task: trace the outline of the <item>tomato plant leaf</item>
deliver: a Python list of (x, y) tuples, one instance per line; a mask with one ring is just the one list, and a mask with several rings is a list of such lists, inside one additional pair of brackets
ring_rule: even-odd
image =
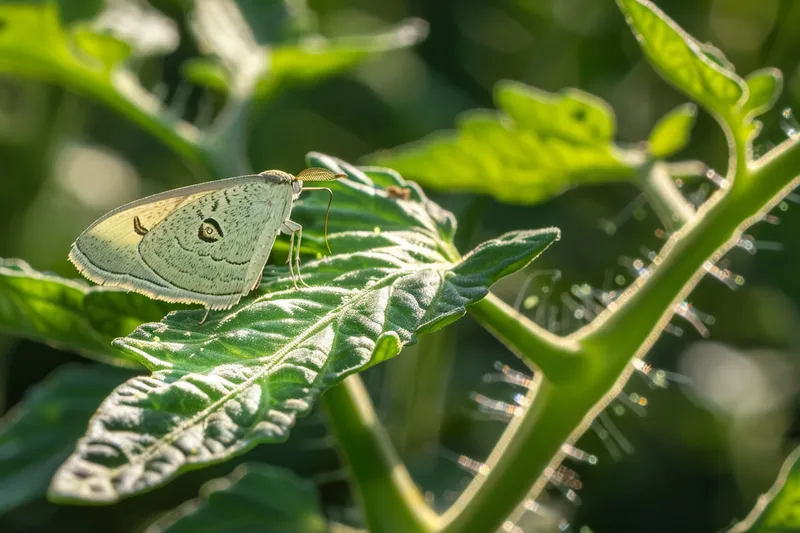
[(0, 260), (0, 331), (6, 334), (40, 341), (116, 365), (139, 366), (122, 352), (112, 347), (109, 343), (116, 337), (127, 334), (140, 324), (158, 319), (174, 307), (147, 298), (141, 295), (127, 293), (117, 290), (89, 286), (81, 281), (66, 280), (57, 276), (36, 272), (22, 261)]
[(410, 47), (424, 39), (427, 34), (427, 26), (423, 21), (413, 19), (401, 23), (393, 28), (371, 35), (343, 37), (330, 39), (311, 31), (307, 9), (300, 7), (286, 11), (285, 2), (237, 3), (228, 2), (197, 2), (192, 12), (192, 28), (207, 56), (189, 60), (183, 67), (183, 75), (195, 83), (222, 92), (239, 91), (244, 87), (254, 98), (265, 98), (284, 88), (313, 82), (345, 71), (376, 55), (392, 50)]
[(23, 400), (6, 415), (0, 424), (0, 514), (34, 499), (44, 497), (51, 478), (61, 463), (69, 456), (95, 409), (112, 389), (133, 375), (132, 371), (108, 366), (69, 365), (56, 370), (41, 383), (27, 393)]
[(43, 2), (39, 4), (0, 5), (0, 71), (34, 77), (48, 81), (80, 80), (79, 82), (111, 86), (110, 72), (118, 67), (128, 56), (131, 50), (129, 45), (109, 35), (98, 33), (86, 26), (77, 26), (73, 33), (62, 28), (56, 2)]
[(726, 116), (737, 113), (747, 93), (746, 83), (732, 71), (730, 64), (718, 49), (701, 44), (682, 29), (649, 0), (616, 0), (619, 6), (646, 56), (652, 65), (668, 82), (708, 110)]
[(688, 103), (677, 107), (666, 114), (658, 121), (652, 130), (649, 139), (649, 152), (653, 158), (662, 159), (677, 153), (688, 145), (697, 112), (695, 104)]
[(323, 533), (327, 531), (326, 521), (321, 511), (315, 486), (312, 482), (302, 479), (289, 470), (263, 464), (250, 463), (239, 466), (229, 476), (209, 481), (201, 487), (199, 497), (180, 506), (147, 528), (144, 533), (237, 533), (247, 531), (268, 531), (272, 533)]
[[(113, 343), (153, 371), (151, 376), (133, 378), (116, 389), (100, 406), (75, 452), (54, 477), (50, 493), (54, 500), (110, 502), (157, 487), (186, 470), (226, 459), (259, 443), (285, 441), (297, 416), (306, 414), (319, 394), (345, 377), (396, 355), (404, 345), (415, 342), (418, 334), (439, 329), (465, 314), (467, 306), (482, 299), (496, 280), (524, 267), (558, 237), (557, 229), (513, 232), (487, 242), (460, 258), (451, 243), (455, 229), (454, 216), (426, 198), (420, 187), (385, 169), (360, 169), (321, 154), (310, 154), (309, 166), (323, 166), (348, 176), (329, 185), (334, 194), (329, 239), (333, 253), (301, 264), (301, 273), (308, 287), (294, 288), (286, 266), (267, 266), (260, 288), (230, 311), (212, 313), (206, 323), (199, 325), (203, 311), (177, 311), (157, 323), (144, 325)], [(324, 250), (321, 232), (328, 202), (325, 195), (306, 194), (295, 207), (292, 218), (305, 225), (309, 251)]]
[(501, 201), (516, 204), (535, 204), (546, 200), (580, 184), (633, 179), (636, 167), (644, 161), (644, 154), (634, 149), (624, 150), (614, 144), (615, 121), (613, 113), (605, 101), (577, 89), (568, 89), (555, 95), (515, 82), (501, 82), (496, 86), (495, 99), (500, 112), (478, 110), (460, 116), (456, 132), (437, 134), (421, 141), (371, 155), (368, 161), (391, 167), (433, 189), (489, 194)]

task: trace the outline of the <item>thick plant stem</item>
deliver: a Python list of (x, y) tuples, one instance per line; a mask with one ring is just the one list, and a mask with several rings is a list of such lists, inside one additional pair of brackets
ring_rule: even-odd
[(340, 445), (341, 450), (350, 468), (357, 493), (371, 533), (395, 532), (410, 533), (427, 533), (436, 531), (437, 515), (428, 507), (406, 469), (399, 459), (384, 428), (378, 419), (360, 376), (354, 375), (349, 377), (341, 384), (328, 390), (321, 398), (327, 413), (330, 426)]
[[(739, 167), (739, 186), (710, 200), (665, 246), (648, 275), (644, 276), (591, 325), (565, 339), (540, 334), (535, 325), (509, 308), (487, 299), (469, 308), (488, 326), (514, 353), (543, 370), (544, 376), (537, 376), (537, 385), (528, 396), (531, 404), (522, 417), (512, 422), (488, 460), (489, 475), (477, 477), (443, 519), (442, 532), (492, 531), (499, 527), (523, 498), (536, 498), (547, 482), (547, 468), (559, 462), (561, 444), (574, 442), (597, 415), (619, 392), (632, 372), (631, 360), (645, 353), (673, 313), (674, 305), (683, 299), (711, 265), (731, 246), (735, 244), (742, 229), (757, 221), (787, 193), (797, 186), (800, 172), (800, 143), (796, 137), (775, 149), (774, 153), (748, 168)], [(566, 382), (551, 383), (547, 372), (559, 371), (558, 356), (549, 350), (562, 344), (575, 349), (587, 366)]]
[(479, 475), (443, 517), (441, 533), (489, 532), (497, 530), (526, 496), (535, 497), (548, 481), (547, 467), (561, 460), (561, 447), (591, 406), (595, 396), (589, 391), (581, 391), (574, 388), (556, 386), (538, 374), (528, 397), (532, 402), (522, 417), (513, 420), (503, 435), (487, 461), (488, 475)]
[(797, 186), (796, 178), (800, 172), (800, 140), (794, 138), (775, 149), (775, 154), (748, 169), (740, 168), (736, 186), (726, 193), (720, 191), (703, 206), (692, 221), (671, 237), (651, 267), (647, 275), (640, 278), (591, 324), (571, 336), (572, 340), (584, 346), (614, 354), (623, 354), (646, 350), (672, 315), (676, 304), (680, 303), (697, 283), (714, 265), (726, 251), (736, 244), (743, 230), (763, 217), (780, 199)]

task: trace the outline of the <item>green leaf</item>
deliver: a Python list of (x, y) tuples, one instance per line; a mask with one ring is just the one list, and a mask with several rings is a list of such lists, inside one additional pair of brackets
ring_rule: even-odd
[[(404, 345), (415, 342), (418, 334), (441, 328), (465, 314), (467, 306), (481, 300), (498, 278), (524, 267), (558, 237), (558, 230), (516, 231), (486, 243), (460, 259), (452, 244), (455, 225), (452, 215), (427, 199), (418, 186), (385, 169), (362, 170), (324, 155), (310, 154), (309, 166), (323, 166), (349, 177), (329, 184), (334, 196), (330, 217), (330, 243), (334, 255), (322, 255), (321, 231), (328, 202), (325, 194), (306, 194), (293, 210), (293, 218), (305, 226), (304, 241), (319, 257), (300, 266), (307, 288), (294, 288), (286, 267), (267, 266), (260, 288), (230, 311), (212, 313), (206, 323), (200, 326), (201, 311), (181, 311), (168, 315), (159, 323), (145, 325), (114, 343), (153, 371), (152, 376), (135, 378), (115, 390), (100, 406), (77, 450), (54, 477), (50, 494), (56, 500), (110, 502), (154, 488), (189, 469), (224, 460), (259, 443), (285, 441), (297, 417), (306, 414), (320, 393), (348, 376), (396, 355)], [(409, 191), (407, 200), (388, 194), (389, 185)]]
[(759, 498), (756, 505), (747, 518), (729, 530), (728, 533), (788, 533), (800, 530), (800, 461), (800, 447), (797, 447), (784, 463), (777, 480), (770, 490)]
[(7, 334), (40, 341), (92, 357), (108, 363), (131, 366), (136, 364), (126, 355), (109, 345), (113, 338), (127, 334), (141, 323), (158, 319), (175, 307), (151, 300), (141, 295), (98, 287), (92, 288), (83, 283), (37, 272), (21, 261), (0, 260), (0, 331)]
[[(122, 44), (112, 37), (92, 32), (84, 27), (79, 28), (75, 39), (62, 28), (56, 4), (52, 2), (44, 2), (40, 4), (0, 5), (0, 71), (39, 78), (49, 81), (62, 81), (67, 78), (90, 78), (96, 83), (111, 84), (107, 73), (127, 56)], [(112, 49), (104, 49), (113, 41)]]
[(207, 58), (192, 58), (185, 61), (181, 64), (181, 74), (187, 79), (200, 86), (215, 90), (216, 91), (222, 93), (226, 92), (230, 81), (230, 74), (219, 64)]
[(427, 24), (418, 19), (410, 19), (382, 32), (370, 35), (325, 39), (318, 35), (294, 44), (276, 46), (269, 52), (270, 70), (260, 81), (257, 87), (257, 94), (261, 97), (265, 97), (279, 90), (285, 90), (294, 86), (309, 84), (336, 75), (353, 68), (378, 55), (391, 51), (410, 47), (422, 41), (427, 35)]
[[(219, 61), (208, 58), (192, 59), (183, 68), (184, 76), (196, 84), (226, 93), (234, 88), (241, 73), (252, 76), (254, 65), (261, 63), (255, 75), (255, 98), (267, 98), (278, 92), (292, 87), (316, 82), (354, 68), (369, 59), (383, 53), (412, 46), (422, 41), (427, 34), (427, 25), (419, 19), (410, 19), (384, 31), (369, 35), (344, 37), (328, 39), (320, 35), (309, 35), (286, 42), (271, 42), (275, 40), (258, 34), (264, 30), (247, 17), (250, 26), (242, 30), (243, 20), (238, 19), (242, 13), (225, 11), (230, 19), (221, 22), (238, 30), (239, 34), (234, 47), (228, 39), (222, 42), (218, 39), (220, 17), (217, 11), (219, 6), (209, 4), (215, 11), (204, 15), (200, 12), (195, 13), (194, 31), (209, 53), (218, 57)], [(213, 15), (214, 24), (203, 22)], [(263, 46), (265, 41), (270, 41), (272, 46)], [(281, 33), (276, 30), (269, 34)]]
[(71, 365), (57, 370), (28, 392), (22, 402), (5, 416), (0, 426), (0, 514), (32, 500), (44, 497), (52, 476), (74, 448), (75, 443), (82, 434), (91, 416), (104, 397), (118, 385), (132, 375), (132, 371), (105, 366), (89, 366)]
[(460, 116), (456, 133), (440, 133), (418, 142), (369, 156), (368, 161), (391, 167), (433, 189), (489, 194), (503, 202), (518, 204), (535, 204), (546, 200), (576, 185), (633, 179), (636, 167), (645, 159), (642, 153), (622, 150), (613, 143), (615, 124), (613, 113), (604, 101), (576, 89), (568, 89), (559, 94), (552, 94), (514, 82), (501, 82), (495, 90), (495, 100), (503, 112), (473, 111)]
[(109, 70), (121, 63), (129, 57), (131, 52), (131, 46), (128, 44), (110, 35), (96, 32), (87, 27), (79, 27), (73, 33), (73, 38), (76, 45), (81, 51), (100, 62), (104, 68)]
[(708, 110), (726, 116), (738, 112), (746, 94), (746, 83), (725, 65), (730, 65), (717, 49), (698, 42), (668, 17), (649, 0), (616, 0), (625, 15), (626, 19), (646, 56), (655, 69), (671, 84)]
[(209, 481), (201, 488), (199, 497), (180, 506), (146, 529), (144, 533), (238, 533), (262, 531), (273, 533), (324, 533), (327, 529), (326, 521), (321, 511), (315, 486), (312, 482), (302, 479), (289, 470), (261, 464), (246, 464), (238, 467), (227, 477)]
[(662, 159), (670, 156), (684, 149), (689, 143), (697, 112), (695, 104), (688, 103), (679, 106), (669, 112), (661, 118), (650, 133), (649, 142), (649, 152), (654, 159)]
[(521, 129), (534, 131), (542, 135), (556, 137), (578, 144), (598, 145), (612, 141), (615, 131), (615, 117), (609, 105), (600, 98), (576, 89), (565, 89), (559, 94), (552, 94), (515, 82), (499, 82), (495, 90), (495, 99), (499, 108), (505, 111)]
[(782, 90), (783, 80), (781, 72), (773, 68), (764, 68), (753, 72), (746, 79), (747, 84), (749, 91), (748, 99), (744, 105), (742, 111), (750, 117), (754, 117), (762, 114), (771, 109), (779, 97)]

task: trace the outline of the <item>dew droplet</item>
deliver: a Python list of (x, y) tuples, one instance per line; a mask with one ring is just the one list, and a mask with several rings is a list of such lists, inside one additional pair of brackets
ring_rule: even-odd
[(539, 297), (535, 295), (531, 295), (531, 296), (526, 297), (523, 302), (523, 308), (527, 310), (529, 310), (535, 307), (539, 302)]
[(792, 137), (796, 135), (800, 129), (800, 125), (797, 120), (794, 116), (791, 109), (787, 107), (783, 110), (781, 114), (783, 118), (780, 124), (781, 128), (788, 137)]

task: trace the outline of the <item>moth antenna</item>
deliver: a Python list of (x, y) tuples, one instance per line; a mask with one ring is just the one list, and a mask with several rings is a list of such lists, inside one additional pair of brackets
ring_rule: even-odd
[(332, 253), (328, 240), (328, 221), (330, 209), (332, 204), (333, 194), (332, 190), (328, 188), (324, 187), (311, 187), (309, 188), (305, 188), (304, 191), (327, 191), (329, 194), (329, 200), (326, 212), (324, 224), (324, 240), (329, 253)]
[(300, 172), (296, 177), (296, 180), (313, 182), (318, 181), (330, 181), (342, 178), (347, 178), (346, 174), (336, 173), (328, 169), (317, 167), (310, 167)]

